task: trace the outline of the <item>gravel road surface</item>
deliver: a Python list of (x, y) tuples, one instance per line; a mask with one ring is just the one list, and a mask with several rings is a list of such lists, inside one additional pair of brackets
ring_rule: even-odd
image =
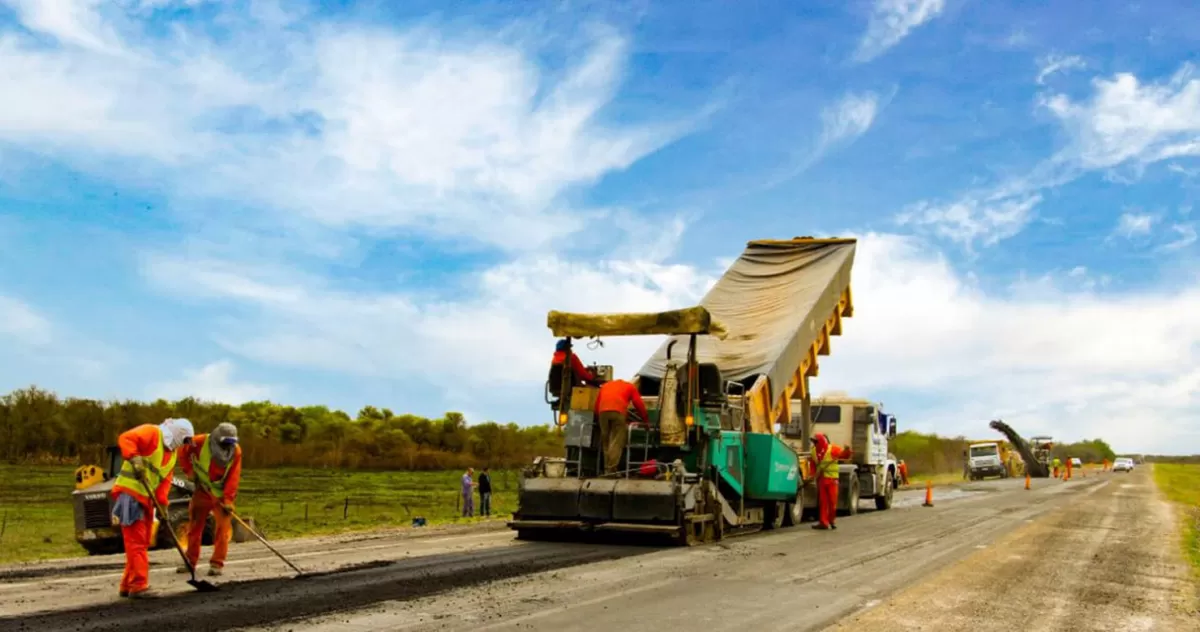
[(285, 542), (282, 547), (304, 569), (325, 574), (295, 581), (286, 566), (253, 542), (233, 547), (220, 593), (202, 595), (191, 590), (174, 571), (174, 551), (155, 552), (152, 585), (166, 593), (161, 599), (130, 603), (115, 596), (120, 557), (0, 568), (0, 630), (98, 630), (160, 625), (164, 616), (185, 617), (191, 629), (336, 630), (509, 630), (526, 629), (599, 630), (651, 625), (700, 624), (711, 630), (817, 630), (871, 606), (1038, 518), (1072, 515), (1137, 478), (1122, 478), (1114, 488), (1111, 474), (1064, 482), (1039, 479), (1031, 492), (1023, 490), (1023, 481), (990, 481), (936, 490), (934, 508), (920, 507), (923, 489), (899, 493), (894, 509), (841, 519), (836, 532), (815, 532), (807, 526), (735, 538), (715, 545), (686, 549), (587, 543), (520, 542), (498, 524), (472, 530), (412, 532)]
[(1133, 473), (1104, 475), (1105, 485), (1088, 490), (1082, 502), (1078, 502), (1015, 531), (981, 551), (834, 628), (835, 632), (899, 632), (923, 630), (1019, 631), (1150, 631), (1179, 632), (1200, 630), (1195, 585), (1188, 581), (1189, 570), (1182, 558), (1171, 505), (1160, 497), (1148, 466)]

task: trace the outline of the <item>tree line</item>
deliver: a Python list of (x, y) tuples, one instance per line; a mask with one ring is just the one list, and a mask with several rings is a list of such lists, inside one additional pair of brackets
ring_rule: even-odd
[[(934, 474), (962, 471), (965, 453), (969, 445), (981, 440), (961, 437), (943, 437), (933, 434), (925, 434), (913, 431), (899, 432), (891, 445), (896, 458), (905, 460), (911, 472), (919, 474)], [(1056, 443), (1051, 451), (1052, 456), (1064, 460), (1075, 456), (1086, 463), (1099, 463), (1106, 459), (1111, 463), (1117, 455), (1103, 439), (1091, 439), (1073, 443)], [(1003, 441), (1003, 437), (997, 434), (996, 441)]]
[(237, 425), (247, 467), (296, 466), (377, 469), (436, 470), (487, 466), (509, 468), (528, 464), (535, 455), (554, 454), (562, 449), (562, 438), (548, 425), (524, 426), (491, 422), (468, 424), (462, 413), (446, 412), (442, 418), (432, 419), (370, 406), (363, 407), (355, 417), (323, 406), (294, 407), (265, 401), (251, 402), (236, 406), (187, 398), (172, 402), (162, 399), (149, 402), (61, 398), (54, 393), (34, 386), (12, 392), (0, 398), (0, 459), (10, 462), (100, 463), (106, 446), (115, 445), (119, 433), (142, 424), (157, 424), (169, 417), (183, 417), (192, 421), (197, 433), (208, 432), (224, 421)]

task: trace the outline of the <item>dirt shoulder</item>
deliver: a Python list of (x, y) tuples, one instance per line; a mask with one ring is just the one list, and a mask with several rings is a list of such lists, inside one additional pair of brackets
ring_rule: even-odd
[(899, 632), (906, 630), (1009, 629), (1040, 630), (1087, 629), (1186, 630), (1196, 626), (1196, 593), (1177, 543), (1174, 508), (1162, 497), (1146, 470), (1130, 474), (1107, 475), (1107, 482), (1068, 504), (1010, 533), (993, 544), (894, 595), (887, 600), (830, 628), (834, 631)]

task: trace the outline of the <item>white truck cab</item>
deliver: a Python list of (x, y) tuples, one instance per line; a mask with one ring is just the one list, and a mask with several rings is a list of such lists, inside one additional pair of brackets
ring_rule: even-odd
[[(852, 515), (857, 513), (858, 499), (874, 498), (876, 509), (885, 510), (891, 507), (894, 490), (899, 484), (897, 460), (889, 449), (889, 439), (896, 435), (896, 418), (884, 412), (882, 404), (838, 393), (812, 399), (810, 403), (812, 434), (824, 433), (832, 444), (850, 447), (853, 452), (851, 462), (839, 466), (839, 510)], [(815, 488), (812, 493), (805, 492), (805, 507), (816, 507)], [(793, 418), (801, 414), (799, 401), (792, 401)], [(801, 420), (793, 419), (793, 426)]]
[(973, 443), (968, 446), (968, 461), (971, 480), (977, 480), (989, 476), (998, 476), (1002, 478), (1007, 478), (1009, 474), (1004, 462), (1004, 456), (999, 441)]

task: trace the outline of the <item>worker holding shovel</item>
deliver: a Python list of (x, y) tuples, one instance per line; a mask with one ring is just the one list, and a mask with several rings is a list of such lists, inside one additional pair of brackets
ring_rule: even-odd
[[(120, 525), (125, 548), (125, 568), (119, 590), (120, 597), (139, 598), (153, 596), (149, 589), (149, 570), (148, 549), (150, 545), (155, 506), (166, 506), (179, 448), (190, 443), (193, 433), (192, 423), (186, 419), (167, 419), (161, 425), (145, 424), (120, 434), (118, 442), (123, 462), (111, 493), (114, 497), (113, 518), (114, 525)], [(160, 515), (160, 521), (168, 522), (168, 516)]]
[[(183, 467), (185, 472), (193, 478), (196, 488), (189, 505), (189, 520), (186, 552), (191, 569), (195, 569), (200, 557), (203, 531), (209, 514), (213, 515), (215, 524), (212, 553), (208, 575), (221, 576), (232, 534), (232, 515), (240, 481), (242, 461), (242, 450), (238, 444), (237, 429), (232, 423), (221, 423), (209, 434), (196, 435), (193, 442), (184, 451)], [(191, 571), (186, 563), (177, 567), (177, 572), (184, 573)]]

